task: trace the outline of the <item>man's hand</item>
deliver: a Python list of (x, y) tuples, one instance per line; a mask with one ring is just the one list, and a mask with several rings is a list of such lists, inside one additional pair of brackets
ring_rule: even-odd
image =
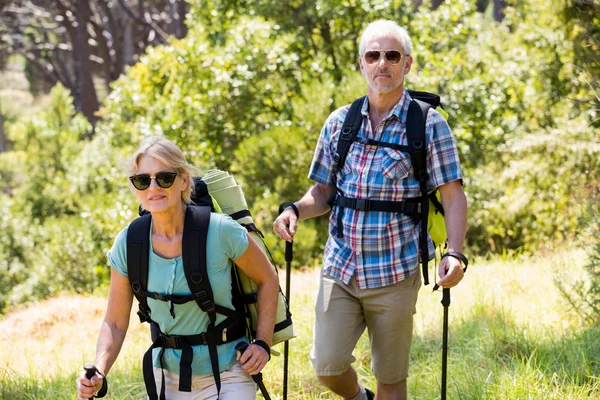
[(439, 275), (441, 279), (437, 283), (437, 285), (446, 288), (450, 288), (455, 286), (463, 279), (464, 275), (463, 267), (460, 261), (453, 257), (445, 257), (440, 261), (439, 268)]
[(296, 215), (294, 211), (291, 207), (287, 207), (277, 218), (273, 224), (273, 231), (279, 238), (289, 242), (291, 242), (296, 232), (297, 226), (297, 219)]

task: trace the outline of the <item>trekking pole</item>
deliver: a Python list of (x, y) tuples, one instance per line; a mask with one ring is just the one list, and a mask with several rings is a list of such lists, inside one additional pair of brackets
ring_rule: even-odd
[[(293, 257), (293, 240), (290, 242), (286, 242), (285, 252), (286, 270), (286, 283), (285, 296), (288, 303), (288, 307), (290, 307), (290, 290), (291, 264)], [(287, 400), (288, 369), (289, 344), (289, 340), (284, 341), (284, 364), (283, 387), (283, 400)], [(285, 202), (280, 205), (279, 210), (280, 215), (284, 209), (291, 206), (296, 214), (296, 218), (298, 215), (297, 210), (293, 203), (289, 203)]]
[[(286, 262), (286, 297), (288, 301), (288, 308), (290, 305), (290, 292), (291, 262), (293, 258), (293, 241), (291, 242), (286, 242), (285, 258)], [(287, 400), (287, 393), (288, 371), (289, 342), (287, 339), (284, 344), (284, 368), (283, 391), (283, 400)]]
[(443, 320), (443, 334), (442, 357), (442, 370), (441, 393), (441, 400), (446, 400), (447, 370), (447, 361), (448, 339), (448, 312), (451, 301), (449, 288), (443, 288), (443, 294), (441, 303), (444, 307)]

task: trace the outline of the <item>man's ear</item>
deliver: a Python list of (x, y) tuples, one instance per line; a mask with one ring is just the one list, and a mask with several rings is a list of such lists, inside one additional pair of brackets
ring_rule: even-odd
[(411, 68), (413, 60), (412, 56), (408, 56), (407, 58), (406, 56), (406, 60), (404, 64), (404, 69), (403, 73), (404, 75), (408, 74)]
[(358, 60), (360, 71), (363, 76), (365, 76), (365, 71), (364, 69), (362, 57), (359, 57)]

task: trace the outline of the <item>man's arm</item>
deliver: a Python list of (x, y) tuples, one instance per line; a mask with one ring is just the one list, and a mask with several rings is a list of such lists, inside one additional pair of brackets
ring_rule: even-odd
[(280, 238), (287, 241), (292, 241), (296, 231), (298, 219), (309, 219), (323, 214), (329, 211), (330, 207), (328, 201), (336, 192), (336, 188), (333, 186), (315, 183), (300, 200), (294, 203), (298, 210), (299, 218), (296, 217), (294, 210), (290, 207), (284, 210), (275, 221), (273, 225), (273, 229), (276, 235)]
[[(445, 222), (448, 238), (448, 251), (462, 252), (463, 250), (467, 224), (467, 201), (460, 181), (454, 181), (439, 187), (440, 192), (444, 209)], [(444, 257), (440, 263), (439, 268), (439, 275), (441, 279), (436, 284), (448, 288), (455, 286), (461, 281), (464, 275), (460, 261), (452, 257)]]

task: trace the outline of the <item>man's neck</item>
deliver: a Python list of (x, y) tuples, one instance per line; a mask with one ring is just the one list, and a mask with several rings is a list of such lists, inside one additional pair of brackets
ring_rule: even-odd
[(386, 114), (398, 103), (402, 96), (404, 91), (403, 86), (401, 86), (392, 92), (388, 93), (376, 93), (369, 89), (368, 95), (369, 101), (369, 109), (375, 112), (379, 115)]
[[(369, 89), (368, 98), (370, 119), (380, 121), (393, 109), (400, 100), (404, 92), (403, 85), (392, 92), (388, 93), (376, 93)], [(376, 126), (372, 127), (376, 129)]]

